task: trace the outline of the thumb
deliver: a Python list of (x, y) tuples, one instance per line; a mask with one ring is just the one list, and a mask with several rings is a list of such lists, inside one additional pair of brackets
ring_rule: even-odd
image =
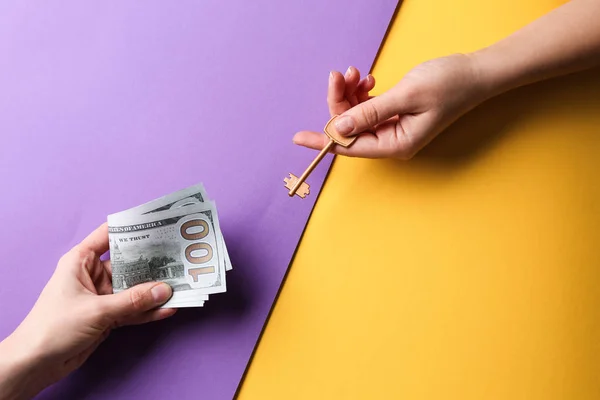
[(357, 105), (340, 115), (334, 123), (335, 128), (342, 136), (352, 136), (370, 130), (379, 124), (400, 113), (401, 109), (398, 97), (393, 91), (388, 91), (379, 96), (374, 97), (369, 100)]
[(112, 319), (117, 319), (147, 311), (157, 307), (165, 303), (172, 296), (172, 289), (168, 284), (161, 282), (147, 282), (149, 283), (140, 284), (118, 293), (112, 295), (106, 296), (106, 306), (108, 312)]

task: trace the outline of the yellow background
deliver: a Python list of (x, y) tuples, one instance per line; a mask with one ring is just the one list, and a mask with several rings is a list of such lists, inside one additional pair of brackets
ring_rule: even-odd
[[(243, 399), (600, 399), (600, 315), (598, 231), (600, 227), (600, 74), (597, 70), (516, 90), (489, 102), (464, 117), (410, 162), (337, 158), (322, 193), (240, 393)], [(562, 3), (558, 1), (405, 0), (373, 71), (378, 83), (375, 95), (393, 86), (409, 69), (422, 61), (454, 52), (468, 52), (495, 42)]]

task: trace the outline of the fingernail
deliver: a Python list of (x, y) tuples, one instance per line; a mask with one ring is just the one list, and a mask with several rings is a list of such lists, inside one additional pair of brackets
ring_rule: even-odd
[(151, 289), (151, 292), (154, 302), (158, 304), (161, 304), (165, 302), (170, 298), (171, 294), (171, 289), (169, 285), (164, 283), (160, 283), (155, 286)]
[(337, 131), (341, 134), (347, 134), (351, 133), (354, 129), (354, 124), (353, 119), (349, 116), (345, 116), (341, 117), (335, 121), (335, 127)]
[(333, 71), (330, 71), (329, 76), (329, 81), (330, 83), (333, 79)]
[(345, 74), (346, 77), (349, 77), (352, 71), (352, 67), (351, 66), (349, 67), (348, 68)]

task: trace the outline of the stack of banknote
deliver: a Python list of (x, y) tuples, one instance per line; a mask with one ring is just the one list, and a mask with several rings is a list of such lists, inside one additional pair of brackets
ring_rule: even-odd
[(138, 284), (151, 281), (162, 281), (173, 287), (173, 296), (163, 307), (167, 308), (202, 307), (210, 294), (226, 292), (226, 272), (232, 268), (223, 236), (221, 232), (215, 203), (208, 200), (205, 189), (201, 183), (130, 209), (108, 216), (110, 251), (113, 291), (118, 292)]

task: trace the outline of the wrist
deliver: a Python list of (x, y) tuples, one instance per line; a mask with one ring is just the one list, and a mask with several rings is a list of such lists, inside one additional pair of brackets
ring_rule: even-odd
[(476, 51), (470, 54), (474, 70), (475, 70), (481, 85), (488, 99), (513, 89), (546, 79), (558, 74), (557, 71), (549, 70), (547, 64), (543, 57), (533, 57), (522, 49), (516, 46), (514, 40), (504, 40), (487, 47)]
[(15, 332), (0, 343), (0, 400), (15, 400), (28, 399), (33, 397), (50, 384), (47, 380), (43, 372), (45, 368), (40, 361), (43, 357), (37, 351), (35, 346), (31, 343), (22, 340)]
[(486, 100), (501, 94), (518, 86), (518, 80), (514, 70), (511, 70), (509, 66), (505, 65), (503, 58), (498, 52), (495, 47), (491, 46), (474, 52), (469, 54), (476, 81), (483, 98)]

